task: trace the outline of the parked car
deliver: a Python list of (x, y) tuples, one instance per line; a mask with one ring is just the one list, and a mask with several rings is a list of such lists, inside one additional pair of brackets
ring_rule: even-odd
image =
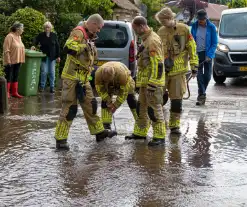
[(128, 67), (131, 72), (132, 77), (135, 77), (137, 65), (136, 59), (135, 57), (137, 53), (137, 46), (136, 42), (137, 38), (135, 35), (130, 22), (118, 21), (112, 21), (108, 20), (110, 21), (105, 21), (104, 26), (101, 30), (95, 42), (97, 48), (98, 56), (98, 60), (95, 61), (95, 69), (92, 74), (92, 78), (91, 83), (92, 87), (94, 87), (94, 74), (98, 67), (109, 61), (118, 61), (124, 63)]
[(240, 8), (238, 9), (231, 9), (223, 11), (221, 17), (219, 28), (218, 30), (219, 40), (213, 67), (213, 77), (216, 83), (223, 84), (227, 77), (236, 77), (243, 76), (247, 75), (247, 15), (247, 8)]

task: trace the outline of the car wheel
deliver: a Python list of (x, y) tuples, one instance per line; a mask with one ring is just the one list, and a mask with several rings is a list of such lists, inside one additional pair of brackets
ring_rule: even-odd
[(217, 75), (214, 70), (213, 68), (213, 77), (214, 81), (218, 84), (223, 84), (225, 82), (226, 78), (225, 76), (217, 76)]

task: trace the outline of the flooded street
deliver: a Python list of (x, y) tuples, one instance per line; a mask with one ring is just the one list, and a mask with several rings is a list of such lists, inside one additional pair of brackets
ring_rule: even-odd
[[(200, 206), (221, 207), (247, 206), (247, 79), (228, 79), (225, 85), (217, 86), (212, 79), (208, 90), (206, 106), (202, 107), (195, 106), (197, 91), (196, 80), (190, 82), (192, 97), (184, 102), (184, 110), (181, 123), (183, 135), (179, 138), (167, 132), (166, 145), (162, 147), (147, 147), (147, 141), (125, 141), (124, 136), (131, 133), (134, 125), (127, 103), (116, 112), (115, 118), (118, 136), (96, 144), (95, 137), (90, 135), (80, 108), (71, 128), (69, 139), (70, 151), (56, 151), (54, 135), (55, 126), (60, 110), (60, 91), (53, 95), (47, 93), (21, 100), (11, 99), (9, 114), (0, 118), (0, 207), (8, 206), (43, 206), (47, 207), (76, 206), (149, 207), (171, 206), (178, 207), (196, 207)], [(167, 104), (165, 111), (169, 112)]]

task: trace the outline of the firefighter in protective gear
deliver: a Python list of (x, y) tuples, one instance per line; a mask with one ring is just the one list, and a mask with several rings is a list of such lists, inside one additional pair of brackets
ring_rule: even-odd
[(166, 7), (156, 14), (156, 19), (163, 25), (157, 32), (160, 37), (161, 38), (164, 52), (163, 56), (165, 60), (166, 80), (166, 85), (165, 87), (168, 92), (171, 102), (170, 115), (169, 126), (172, 133), (177, 134), (181, 134), (180, 127), (180, 118), (182, 110), (182, 104), (183, 96), (186, 91), (186, 74), (189, 70), (189, 64), (192, 71), (193, 78), (195, 78), (197, 74), (198, 62), (198, 57), (196, 51), (196, 44), (193, 38), (187, 25), (182, 23), (178, 23), (174, 20), (175, 14), (171, 10), (171, 9)]
[[(137, 115), (136, 111), (137, 101), (135, 97), (135, 83), (131, 76), (131, 72), (123, 63), (111, 61), (106, 63), (99, 67), (95, 74), (95, 85), (98, 95), (102, 98), (101, 107), (101, 115), (102, 119), (105, 129), (111, 129), (112, 118), (112, 114), (127, 100), (127, 102), (135, 120), (137, 119)], [(112, 96), (117, 94), (116, 100), (112, 103)]]
[(162, 107), (163, 97), (163, 89), (165, 82), (165, 75), (163, 54), (162, 45), (161, 41), (158, 35), (149, 28), (147, 24), (147, 21), (144, 17), (138, 16), (133, 19), (132, 26), (136, 34), (141, 37), (142, 41), (142, 45), (140, 47), (137, 55), (138, 65), (138, 71), (136, 79), (136, 87), (139, 88), (139, 98), (137, 106), (137, 110), (138, 118), (135, 124), (133, 134), (124, 138), (129, 139), (142, 139), (146, 138), (149, 128), (150, 124), (152, 124), (153, 132), (153, 138), (151, 142), (149, 142), (149, 146), (152, 146), (164, 144), (166, 133), (166, 129)]
[(67, 142), (70, 127), (74, 118), (75, 118), (77, 111), (77, 103), (79, 102), (83, 110), (86, 121), (91, 134), (96, 136), (96, 141), (100, 141), (109, 136), (110, 132), (104, 129), (102, 121), (97, 114), (97, 101), (93, 94), (89, 81), (89, 79), (96, 54), (96, 49), (92, 41), (95, 39), (96, 33), (100, 31), (104, 24), (104, 21), (98, 13), (90, 16), (86, 22), (81, 26), (77, 26), (71, 33), (65, 44), (65, 50), (67, 54), (66, 62), (62, 74), (63, 83), (62, 98), (62, 108), (60, 114), (59, 120), (58, 120), (55, 133), (56, 145), (58, 149), (69, 149)]

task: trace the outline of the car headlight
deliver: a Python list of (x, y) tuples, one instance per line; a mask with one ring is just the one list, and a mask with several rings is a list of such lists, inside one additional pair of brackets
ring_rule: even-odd
[(229, 49), (227, 45), (222, 44), (218, 44), (217, 49), (218, 51), (225, 52), (229, 52)]

